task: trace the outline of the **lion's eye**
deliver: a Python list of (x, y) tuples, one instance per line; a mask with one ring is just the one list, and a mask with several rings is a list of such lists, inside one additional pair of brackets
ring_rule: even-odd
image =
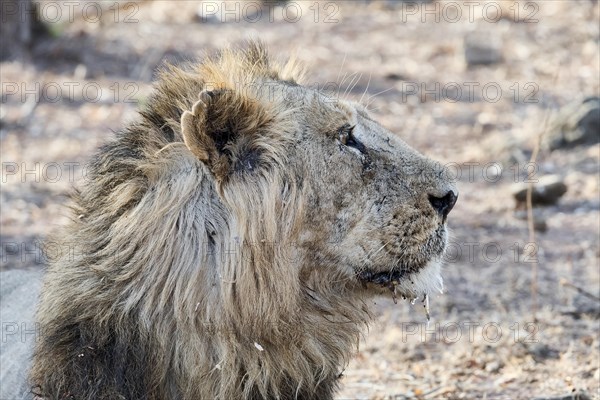
[(339, 138), (340, 142), (344, 145), (351, 145), (351, 144), (354, 140), (352, 133), (354, 126), (348, 125), (350, 124), (345, 124), (338, 130)]
[(364, 145), (353, 136), (353, 129), (356, 127), (349, 124), (345, 124), (338, 131), (339, 135), (339, 139), (342, 144), (349, 147), (352, 147), (358, 150), (362, 153), (366, 153), (366, 149)]

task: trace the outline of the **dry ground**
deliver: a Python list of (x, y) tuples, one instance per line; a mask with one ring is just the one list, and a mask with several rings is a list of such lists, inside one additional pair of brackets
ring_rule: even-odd
[[(223, 16), (223, 2), (159, 1), (121, 4), (121, 9), (103, 1), (101, 20), (80, 2), (73, 6), (73, 23), (65, 7), (60, 22), (49, 6), (44, 10), (53, 38), (36, 40), (29, 60), (1, 63), (2, 101), (0, 141), (2, 146), (1, 234), (2, 244), (1, 268), (42, 268), (45, 260), (36, 244), (65, 219), (65, 192), (85, 172), (85, 162), (94, 149), (135, 115), (147, 96), (154, 69), (163, 60), (190, 59), (253, 36), (261, 38), (282, 59), (294, 52), (310, 66), (309, 83), (336, 83), (340, 95), (363, 101), (382, 123), (419, 150), (455, 167), (461, 196), (450, 218), (452, 241), (445, 269), (445, 293), (431, 299), (433, 319), (427, 327), (421, 305), (380, 299), (376, 307), (379, 317), (346, 370), (339, 399), (523, 399), (552, 397), (584, 392), (591, 398), (600, 399), (600, 308), (598, 300), (600, 285), (599, 257), (600, 216), (599, 183), (600, 147), (596, 145), (540, 153), (534, 171), (526, 163), (549, 114), (573, 100), (599, 94), (599, 10), (598, 1), (514, 1), (481, 2), (479, 6), (460, 1), (404, 6), (396, 2), (299, 2), (263, 10), (262, 15), (246, 3), (227, 3), (232, 13)], [(549, 228), (528, 245), (527, 223), (516, 214), (509, 187), (516, 181), (523, 182), (530, 171), (535, 178), (550, 174), (562, 176), (569, 190), (557, 205), (537, 210)], [(467, 35), (487, 36), (483, 43), (497, 47), (503, 60), (488, 66), (469, 67), (465, 62), (464, 40)], [(537, 263), (537, 307), (532, 300), (532, 270)], [(591, 298), (560, 282), (566, 281), (593, 294)], [(452, 4), (461, 5), (462, 19), (456, 20)]]

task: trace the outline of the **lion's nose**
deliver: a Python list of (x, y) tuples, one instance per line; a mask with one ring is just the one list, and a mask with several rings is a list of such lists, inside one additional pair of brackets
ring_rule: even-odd
[(457, 201), (458, 195), (454, 191), (450, 190), (447, 194), (442, 197), (437, 197), (433, 195), (429, 195), (428, 199), (431, 204), (436, 211), (441, 215), (444, 221), (445, 221), (449, 213), (452, 209)]

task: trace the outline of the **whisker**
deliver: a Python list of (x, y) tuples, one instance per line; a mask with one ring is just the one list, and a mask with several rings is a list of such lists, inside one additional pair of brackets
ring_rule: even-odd
[(339, 87), (341, 91), (341, 89), (347, 79), (350, 79), (350, 82), (352, 82), (354, 78), (354, 76), (358, 73), (356, 72), (348, 75), (346, 72), (342, 78), (341, 82), (339, 83)]
[(348, 98), (347, 97), (359, 81), (362, 76), (362, 74), (357, 72), (357, 73), (354, 74), (355, 80), (354, 77), (350, 83), (352, 83), (352, 86), (347, 88), (347, 89), (344, 94), (344, 98)]
[(359, 98), (359, 103), (363, 104), (362, 103), (363, 98), (367, 92), (369, 88), (372, 77), (372, 71), (370, 71), (369, 74), (369, 79), (366, 87), (365, 90), (362, 95), (360, 99)]
[[(347, 56), (347, 51), (344, 55), (344, 57), (337, 76), (336, 81), (339, 82), (343, 67)], [(344, 77), (346, 74), (345, 72)]]
[(380, 95), (394, 89), (393, 87), (386, 89), (374, 94), (368, 98), (367, 108), (373, 101), (374, 101), (376, 96)]

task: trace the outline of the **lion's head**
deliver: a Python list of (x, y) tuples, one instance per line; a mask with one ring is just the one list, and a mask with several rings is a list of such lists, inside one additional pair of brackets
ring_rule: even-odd
[(458, 196), (441, 165), (421, 155), (375, 121), (363, 106), (299, 85), (296, 63), (279, 66), (271, 62), (261, 46), (251, 45), (248, 51), (226, 51), (198, 65), (165, 68), (139, 122), (128, 127), (100, 151), (88, 173), (89, 181), (75, 197), (77, 218), (67, 229), (65, 240), (83, 247), (76, 257), (58, 260), (51, 266), (38, 316), (49, 335), (37, 347), (31, 380), (50, 398), (70, 393), (77, 398), (190, 398), (330, 398), (341, 366), (348, 361), (361, 329), (371, 318), (364, 299), (387, 292), (413, 299), (441, 287), (439, 263), (447, 242), (446, 219)]
[[(363, 294), (380, 293), (383, 287), (405, 297), (413, 298), (427, 294), (431, 289), (441, 289), (439, 263), (447, 242), (446, 218), (457, 200), (457, 190), (440, 164), (423, 156), (377, 122), (362, 105), (299, 85), (293, 77), (280, 76), (269, 65), (265, 57), (260, 55), (252, 61), (255, 74), (238, 77), (232, 81), (218, 80), (209, 83), (190, 110), (183, 113), (181, 125), (183, 138), (189, 149), (210, 171), (225, 208), (230, 209), (232, 219), (244, 218), (242, 230), (249, 229), (248, 244), (286, 247), (293, 246), (295, 251), (287, 256), (289, 261), (299, 261), (285, 266), (301, 281), (312, 275), (317, 281), (337, 282), (339, 288), (356, 290)], [(287, 220), (293, 217), (296, 225)]]

